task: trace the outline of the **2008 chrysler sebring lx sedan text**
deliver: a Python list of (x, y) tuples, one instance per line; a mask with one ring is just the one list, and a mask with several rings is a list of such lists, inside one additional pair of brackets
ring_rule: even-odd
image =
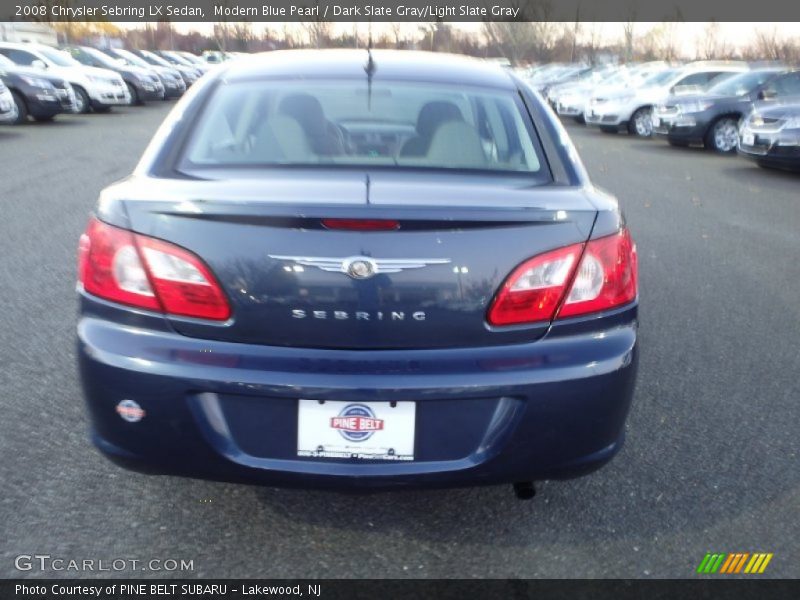
[(130, 177), (105, 189), (80, 244), (79, 363), (96, 445), (111, 458), (138, 470), (265, 484), (357, 488), (444, 486), (514, 483), (520, 497), (532, 496), (534, 480), (575, 477), (600, 467), (620, 449), (633, 392), (637, 362), (637, 271), (635, 247), (615, 199), (593, 188), (568, 137), (541, 100), (510, 72), (476, 60), (425, 53), (346, 51), (288, 51), (235, 62), (197, 83), (166, 119)]

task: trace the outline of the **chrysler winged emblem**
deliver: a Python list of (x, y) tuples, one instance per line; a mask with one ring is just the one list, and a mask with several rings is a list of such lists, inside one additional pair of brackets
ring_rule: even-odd
[(298, 265), (315, 267), (325, 271), (343, 273), (354, 279), (367, 279), (375, 275), (387, 273), (395, 273), (405, 270), (422, 268), (430, 265), (451, 263), (450, 259), (429, 258), (415, 259), (378, 259), (366, 256), (336, 257), (320, 257), (298, 256), (268, 255), (275, 260), (290, 261)]

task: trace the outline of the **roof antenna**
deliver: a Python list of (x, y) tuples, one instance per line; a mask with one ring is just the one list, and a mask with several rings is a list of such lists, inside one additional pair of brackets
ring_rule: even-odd
[(368, 46), (367, 44), (368, 59), (364, 69), (367, 75), (368, 93), (368, 110), (371, 111), (372, 79), (376, 69), (376, 65), (371, 52), (373, 43), (372, 36), (372, 22), (370, 18), (368, 30)]

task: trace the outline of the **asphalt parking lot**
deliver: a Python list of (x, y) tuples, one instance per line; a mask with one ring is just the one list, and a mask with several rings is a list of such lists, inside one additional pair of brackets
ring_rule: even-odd
[(192, 559), (194, 571), (179, 573), (121, 571), (94, 575), (264, 577), (691, 577), (706, 552), (772, 552), (768, 577), (800, 576), (800, 349), (800, 176), (762, 170), (741, 159), (568, 126), (594, 182), (619, 196), (639, 248), (641, 283), (641, 362), (639, 382), (625, 449), (609, 466), (586, 478), (564, 482), (544, 482), (534, 502), (517, 501), (509, 487), (354, 495), (252, 487), (128, 473), (105, 461), (87, 442), (84, 410), (74, 367), (73, 333), (76, 305), (74, 290), (76, 243), (101, 188), (129, 172), (170, 104), (114, 110), (113, 114), (59, 117), (55, 123), (0, 128), (0, 286), (2, 290), (0, 365), (0, 482), (0, 577), (80, 575), (74, 572), (17, 572), (14, 557), (38, 553), (66, 559)]

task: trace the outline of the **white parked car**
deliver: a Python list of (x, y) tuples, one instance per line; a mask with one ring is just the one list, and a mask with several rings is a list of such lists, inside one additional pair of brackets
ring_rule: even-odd
[(587, 125), (597, 126), (604, 132), (615, 133), (624, 127), (629, 133), (643, 137), (650, 137), (652, 133), (652, 108), (671, 94), (696, 93), (722, 77), (749, 70), (747, 63), (731, 61), (698, 61), (681, 67), (660, 72), (653, 75), (634, 88), (627, 87), (596, 92), (586, 105), (584, 114)]
[(130, 94), (121, 76), (115, 71), (82, 65), (67, 53), (45, 45), (0, 42), (0, 53), (19, 65), (32, 67), (60, 77), (69, 82), (74, 90), (76, 98), (76, 112), (86, 113), (93, 109), (99, 112), (104, 112), (116, 105), (125, 105), (130, 103)]
[(556, 111), (560, 116), (570, 116), (581, 122), (583, 121), (584, 111), (591, 97), (601, 92), (609, 92), (624, 89), (632, 89), (637, 87), (649, 77), (668, 68), (665, 62), (656, 62), (624, 66), (605, 72), (603, 76), (593, 80), (562, 88), (553, 99), (553, 104)]
[(622, 68), (615, 65), (606, 65), (608, 66), (595, 67), (573, 79), (563, 83), (560, 83), (550, 86), (547, 92), (547, 99), (551, 106), (555, 107), (560, 97), (564, 95), (580, 89), (590, 89), (594, 87), (604, 80), (607, 79)]

